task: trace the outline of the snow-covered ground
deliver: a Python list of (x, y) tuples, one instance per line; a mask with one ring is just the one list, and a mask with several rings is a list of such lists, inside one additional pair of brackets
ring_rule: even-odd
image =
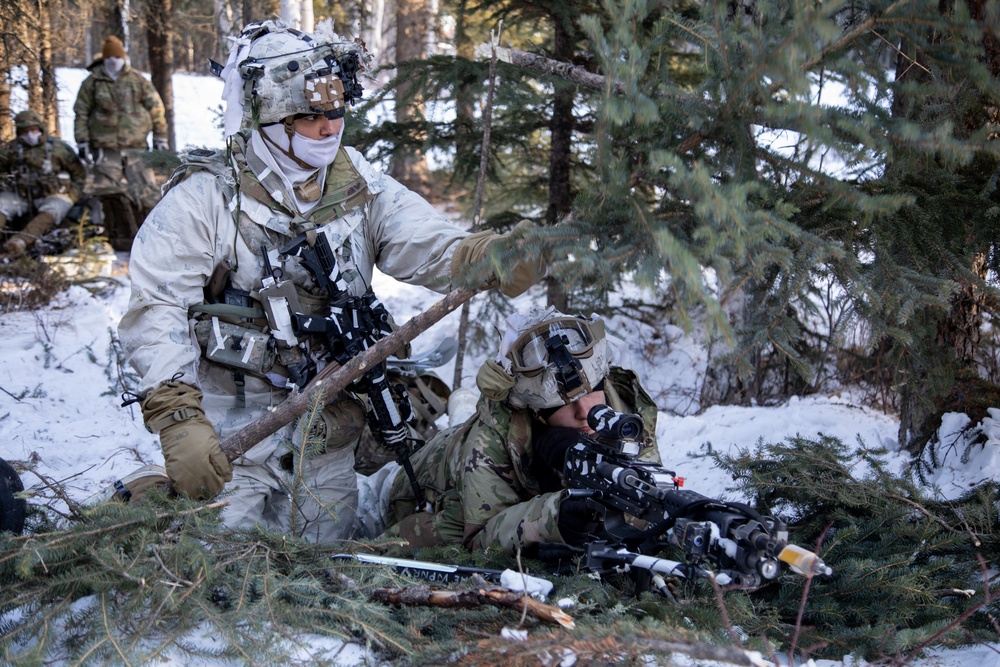
[[(120, 365), (115, 330), (128, 302), (127, 254), (119, 253), (114, 275), (98, 294), (77, 285), (61, 295), (46, 310), (0, 315), (0, 457), (33, 462), (41, 473), (63, 484), (73, 498), (81, 501), (142, 464), (163, 462), (156, 438), (145, 430), (137, 407), (121, 408), (121, 380), (130, 370)], [(898, 470), (909, 461), (897, 448), (897, 419), (836, 396), (793, 398), (782, 406), (745, 408), (718, 406), (690, 415), (691, 404), (670, 397), (697, 395), (697, 384), (703, 372), (704, 354), (692, 339), (673, 327), (664, 325), (656, 352), (622, 354), (654, 396), (663, 397), (657, 435), (664, 463), (686, 478), (686, 487), (707, 495), (724, 495), (730, 480), (706, 459), (692, 458), (710, 446), (716, 451), (753, 446), (760, 438), (776, 442), (788, 436), (833, 435), (849, 445), (861, 438), (867, 445), (887, 447)], [(221, 80), (179, 74), (174, 81), (179, 146), (219, 146), (223, 143), (213, 113), (221, 94)], [(962, 462), (957, 454), (947, 459), (932, 481), (944, 496), (953, 496), (1000, 470), (1000, 411), (981, 425), (989, 440)], [(373, 288), (400, 324), (430, 306), (440, 295), (378, 276)], [(987, 666), (1000, 664), (1000, 652), (993, 646), (934, 654), (913, 664), (923, 667)], [(72, 102), (84, 73), (80, 70), (58, 71), (64, 137), (71, 138)], [(429, 349), (457, 330), (458, 314), (454, 312), (414, 342), (414, 351)], [(462, 386), (475, 390), (474, 375), (485, 354), (473, 354), (466, 361)], [(518, 309), (543, 302), (545, 295), (537, 287), (517, 300)], [(943, 431), (957, 433), (967, 422), (962, 414), (947, 417)], [(609, 330), (642, 336), (631, 323), (611, 319)], [(357, 664), (364, 655), (350, 648), (339, 655), (340, 664)], [(437, 371), (450, 385), (453, 362)], [(328, 657), (341, 647), (323, 639), (321, 643)], [(822, 660), (816, 666), (854, 665), (858, 663)], [(28, 488), (40, 482), (27, 475), (23, 482)], [(481, 296), (474, 301), (473, 318), (481, 304)]]

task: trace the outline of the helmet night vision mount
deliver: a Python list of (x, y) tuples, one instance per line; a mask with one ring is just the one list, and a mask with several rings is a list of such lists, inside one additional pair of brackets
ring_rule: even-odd
[[(258, 127), (282, 121), (287, 118), (321, 114), (330, 120), (344, 117), (347, 107), (359, 101), (363, 95), (363, 87), (358, 80), (359, 73), (363, 71), (371, 58), (362, 42), (347, 40), (333, 33), (331, 21), (320, 22), (315, 36), (289, 27), (277, 21), (266, 21), (246, 26), (237, 40), (238, 58), (236, 65), (242, 82), (243, 127)], [(211, 70), (222, 77), (223, 68), (213, 61)]]

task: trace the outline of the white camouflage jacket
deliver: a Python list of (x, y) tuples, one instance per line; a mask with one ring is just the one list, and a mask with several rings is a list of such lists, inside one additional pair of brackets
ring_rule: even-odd
[[(142, 378), (137, 391), (142, 395), (180, 374), (179, 380), (197, 386), (215, 369), (199, 369), (201, 351), (190, 330), (188, 308), (204, 301), (204, 289), (217, 264), (228, 259), (236, 266), (231, 277), (233, 287), (254, 292), (260, 288), (264, 263), (259, 248), (262, 242), (267, 248), (270, 262), (298, 285), (309, 287), (313, 281), (294, 258), (278, 263), (277, 249), (295, 237), (293, 217), (280, 207), (256, 199), (244, 189), (238, 199), (226, 194), (234, 192), (231, 169), (220, 175), (206, 170), (195, 171), (169, 190), (145, 220), (132, 247), (130, 265), (132, 292), (129, 307), (119, 326), (119, 334), (130, 363)], [(361, 295), (370, 284), (374, 267), (403, 282), (423, 286), (442, 293), (450, 288), (452, 256), (456, 247), (470, 233), (448, 223), (428, 202), (370, 164), (354, 148), (341, 148), (365, 183), (371, 196), (367, 202), (322, 226), (342, 268), (353, 266), (357, 276), (347, 287), (352, 294)], [(246, 395), (275, 401), (274, 391), (264, 380), (247, 377)], [(238, 207), (241, 230), (237, 229), (233, 211)], [(325, 190), (335, 187), (328, 176)]]

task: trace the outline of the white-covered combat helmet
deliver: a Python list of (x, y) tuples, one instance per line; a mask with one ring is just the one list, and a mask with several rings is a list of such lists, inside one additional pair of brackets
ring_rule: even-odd
[(363, 90), (357, 76), (369, 63), (370, 57), (361, 42), (348, 40), (337, 35), (330, 20), (320, 22), (314, 35), (290, 28), (278, 21), (269, 20), (246, 26), (235, 41), (225, 67), (217, 71), (225, 81), (223, 96), (227, 103), (225, 116), (226, 136), (232, 135), (242, 127), (256, 128), (298, 116), (322, 114), (331, 119), (343, 118), (346, 108), (361, 99)]
[(507, 319), (507, 327), (496, 362), (513, 377), (513, 383), (505, 399), (512, 408), (540, 411), (566, 405), (595, 390), (606, 376), (610, 366), (610, 349), (606, 340), (604, 322), (599, 317), (567, 316), (550, 307), (513, 315)]

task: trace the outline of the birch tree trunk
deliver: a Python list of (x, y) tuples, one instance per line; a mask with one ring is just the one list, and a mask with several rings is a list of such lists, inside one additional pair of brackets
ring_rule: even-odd
[(229, 46), (227, 37), (233, 35), (237, 32), (233, 25), (233, 12), (228, 0), (214, 0), (214, 10), (217, 41), (216, 54), (215, 59), (224, 64), (228, 56)]
[(312, 32), (314, 29), (314, 16), (312, 0), (281, 0), (280, 7), (280, 19), (289, 26), (307, 32)]
[(372, 0), (370, 35), (367, 41), (371, 46), (371, 51), (375, 56), (376, 59), (374, 63), (375, 68), (385, 64), (387, 58), (390, 54), (388, 53), (386, 35), (388, 31), (386, 24), (386, 4), (387, 0)]
[(314, 29), (314, 13), (312, 0), (301, 0), (301, 23), (300, 30), (311, 33)]

